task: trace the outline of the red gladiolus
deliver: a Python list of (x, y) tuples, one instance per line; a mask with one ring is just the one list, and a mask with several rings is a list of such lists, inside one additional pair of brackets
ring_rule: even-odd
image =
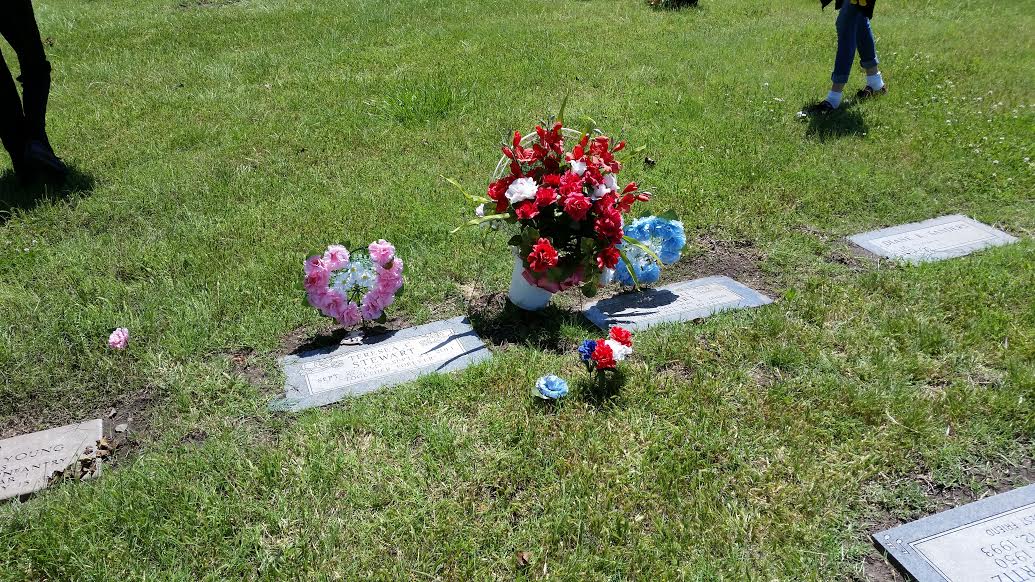
[(617, 363), (614, 358), (614, 353), (611, 347), (606, 344), (603, 340), (596, 341), (596, 346), (591, 356), (598, 370), (616, 369)]
[(591, 207), (591, 203), (588, 198), (581, 194), (573, 194), (564, 198), (562, 202), (564, 211), (575, 221), (580, 221), (584, 219)]
[(507, 176), (490, 184), (488, 188), (487, 196), (492, 200), (496, 202), (496, 213), (501, 213), (506, 210), (509, 205), (509, 201), (506, 197), (506, 191), (514, 180), (512, 176)]
[(610, 338), (628, 347), (632, 347), (632, 341), (631, 332), (621, 327), (615, 326), (610, 329)]
[(616, 247), (612, 246), (605, 249), (597, 255), (596, 259), (598, 266), (602, 269), (606, 268), (611, 269), (616, 267), (620, 258), (620, 253)]
[(554, 267), (558, 264), (558, 253), (547, 238), (540, 238), (533, 247), (531, 252), (527, 257), (530, 269), (535, 272), (542, 273)]

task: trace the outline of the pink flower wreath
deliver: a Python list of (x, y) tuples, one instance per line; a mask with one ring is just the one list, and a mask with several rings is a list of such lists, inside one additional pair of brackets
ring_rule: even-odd
[(305, 261), (304, 268), (305, 274), (304, 285), (309, 303), (324, 315), (335, 319), (344, 327), (351, 327), (365, 321), (382, 320), (386, 308), (393, 303), (397, 294), (403, 286), (403, 261), (395, 255), (395, 247), (383, 239), (369, 244), (365, 254), (351, 253), (342, 245), (330, 245), (324, 254), (311, 256)]

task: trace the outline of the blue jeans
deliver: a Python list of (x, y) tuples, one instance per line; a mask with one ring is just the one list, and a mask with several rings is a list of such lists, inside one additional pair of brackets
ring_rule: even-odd
[(865, 68), (871, 68), (878, 65), (875, 44), (869, 20), (851, 0), (845, 0), (837, 18), (836, 25), (838, 37), (838, 44), (833, 73), (831, 78), (833, 83), (842, 84), (848, 81), (857, 48), (859, 53), (861, 66)]

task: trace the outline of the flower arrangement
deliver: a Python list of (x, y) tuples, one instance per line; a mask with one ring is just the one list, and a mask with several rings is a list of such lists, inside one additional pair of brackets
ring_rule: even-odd
[(339, 245), (329, 245), (323, 255), (315, 255), (307, 258), (304, 264), (304, 285), (309, 303), (324, 315), (332, 318), (345, 328), (370, 321), (386, 321), (385, 309), (392, 304), (403, 286), (403, 260), (396, 256), (396, 247), (383, 239), (372, 243), (364, 250), (350, 252), (346, 247)]
[[(624, 243), (618, 247), (624, 251), (628, 260), (621, 263), (616, 267), (615, 278), (621, 285), (632, 286), (637, 283), (642, 284), (655, 283), (660, 277), (660, 266), (673, 264), (678, 261), (686, 244), (685, 230), (681, 222), (677, 220), (674, 214), (659, 216), (650, 216), (637, 219), (625, 229), (626, 236), (640, 242), (641, 246)], [(645, 252), (644, 247), (652, 252)]]
[(637, 247), (649, 254), (653, 252), (624, 232), (625, 216), (636, 203), (650, 200), (649, 193), (639, 191), (636, 182), (621, 186), (618, 176), (623, 166), (614, 156), (625, 148), (625, 142), (614, 143), (608, 136), (567, 129), (558, 121), (537, 126), (527, 137), (516, 131), (511, 141), (502, 147), (504, 157), (485, 196), (465, 196), (479, 205), (469, 225), (504, 222), (518, 225), (520, 232), (509, 240), (521, 265), (516, 265), (515, 280), (519, 276), (532, 286), (552, 294), (579, 285), (588, 297), (596, 293), (601, 273), (606, 269), (614, 269), (622, 259), (626, 248)]
[(595, 340), (585, 340), (578, 349), (579, 357), (587, 367), (587, 371), (599, 373), (616, 370), (619, 362), (624, 360), (633, 352), (631, 332), (621, 327), (615, 326), (609, 330), (609, 337)]

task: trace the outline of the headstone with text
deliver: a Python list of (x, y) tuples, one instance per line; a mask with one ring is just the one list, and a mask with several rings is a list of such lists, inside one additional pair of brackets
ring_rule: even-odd
[(910, 263), (930, 262), (963, 256), (982, 249), (1017, 242), (1016, 238), (990, 226), (961, 215), (951, 215), (916, 223), (907, 224), (864, 233), (849, 237), (850, 241), (877, 255)]
[(622, 294), (587, 304), (584, 312), (587, 318), (603, 330), (618, 325), (633, 330), (639, 330), (662, 323), (688, 321), (709, 316), (722, 311), (762, 306), (773, 302), (770, 298), (728, 277), (715, 276)]
[(63, 471), (73, 464), (90, 448), (95, 447), (102, 436), (102, 421), (98, 419), (0, 440), (0, 500), (21, 496), (46, 488), (53, 474)]
[(297, 411), (333, 403), (346, 397), (360, 395), (413, 380), (425, 374), (449, 372), (459, 370), (479, 361), (489, 358), (491, 354), (464, 317), (447, 320), (367, 338), (359, 345), (337, 345), (305, 353), (285, 357), (281, 361), (286, 376), (285, 397), (270, 404), (273, 410)]
[(927, 517), (874, 535), (874, 541), (899, 567), (919, 582), (1035, 582), (1035, 484), (1021, 488)]

